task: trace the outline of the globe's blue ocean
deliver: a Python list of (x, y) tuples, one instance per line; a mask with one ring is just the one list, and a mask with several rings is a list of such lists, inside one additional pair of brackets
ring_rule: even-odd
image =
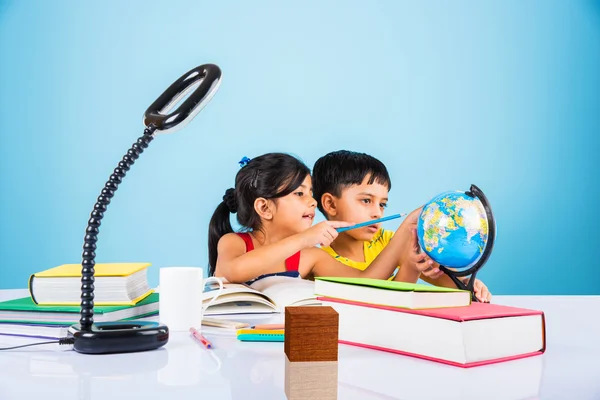
[(420, 246), (431, 259), (444, 266), (459, 269), (466, 269), (475, 264), (482, 256), (487, 243), (489, 226), (484, 208), (479, 199), (470, 197), (463, 192), (454, 191), (442, 193), (425, 205), (418, 221), (417, 232)]

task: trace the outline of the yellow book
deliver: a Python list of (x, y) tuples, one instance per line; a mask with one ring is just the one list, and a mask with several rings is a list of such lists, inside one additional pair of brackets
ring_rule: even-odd
[(270, 330), (262, 329), (241, 329), (237, 330), (237, 335), (250, 334), (258, 334), (277, 335), (281, 335), (285, 333), (284, 329), (274, 329)]
[[(97, 263), (94, 268), (95, 272), (94, 291), (94, 304), (100, 306), (135, 305), (153, 292), (147, 281), (147, 270), (151, 263)], [(79, 305), (81, 301), (81, 264), (65, 264), (30, 275), (29, 283), (29, 290), (32, 300), (38, 305)]]
[[(149, 267), (152, 263), (97, 263), (94, 268), (95, 272), (95, 277), (115, 276), (117, 277), (128, 276), (134, 273)], [(35, 277), (50, 277), (54, 278), (59, 277), (81, 277), (82, 264), (64, 264), (59, 266), (42, 271), (34, 274)]]

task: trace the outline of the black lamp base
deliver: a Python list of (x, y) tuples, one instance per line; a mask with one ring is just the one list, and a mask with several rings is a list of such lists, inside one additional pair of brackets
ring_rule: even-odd
[(163, 346), (168, 342), (169, 334), (168, 327), (154, 322), (138, 322), (132, 323), (114, 322), (94, 323), (89, 330), (82, 330), (80, 323), (69, 327), (68, 336), (74, 339), (73, 347), (76, 352), (87, 354), (100, 354), (134, 352), (152, 350)]

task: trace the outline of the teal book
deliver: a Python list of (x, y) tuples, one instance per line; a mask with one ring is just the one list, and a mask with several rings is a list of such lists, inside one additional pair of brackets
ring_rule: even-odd
[[(80, 306), (48, 306), (35, 304), (30, 297), (22, 298), (0, 302), (0, 323), (9, 323), (57, 325), (62, 325), (78, 323), (80, 315)], [(116, 321), (144, 317), (158, 313), (158, 307), (159, 293), (153, 293), (133, 306), (122, 305), (120, 306), (94, 306), (94, 321), (99, 322)]]
[(237, 334), (237, 339), (241, 341), (249, 341), (270, 342), (284, 342), (284, 334)]

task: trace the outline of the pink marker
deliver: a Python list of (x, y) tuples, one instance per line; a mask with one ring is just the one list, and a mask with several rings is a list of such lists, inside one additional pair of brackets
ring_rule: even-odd
[(213, 348), (212, 343), (205, 338), (202, 334), (195, 329), (196, 328), (191, 327), (189, 330), (193, 337), (197, 339), (206, 349), (211, 349)]

